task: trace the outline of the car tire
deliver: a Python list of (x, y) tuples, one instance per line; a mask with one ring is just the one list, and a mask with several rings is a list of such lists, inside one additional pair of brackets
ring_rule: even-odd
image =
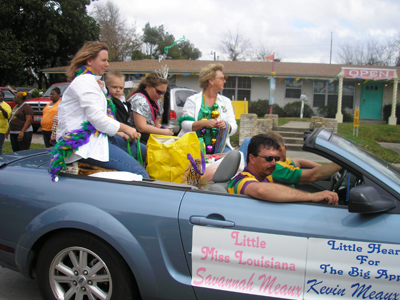
[(43, 298), (47, 300), (62, 299), (139, 299), (136, 283), (127, 265), (120, 255), (109, 245), (102, 240), (92, 235), (80, 232), (73, 231), (55, 236), (46, 242), (40, 251), (37, 263), (37, 277), (40, 290)]
[(36, 126), (32, 125), (33, 132), (36, 133), (38, 130), (40, 126)]

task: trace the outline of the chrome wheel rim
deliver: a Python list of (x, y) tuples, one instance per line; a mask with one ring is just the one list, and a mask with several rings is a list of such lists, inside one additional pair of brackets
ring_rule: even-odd
[(94, 300), (100, 299), (105, 300), (110, 299), (112, 294), (112, 278), (107, 266), (101, 258), (96, 254), (88, 249), (81, 247), (70, 247), (59, 252), (54, 258), (50, 266), (49, 273), (49, 278), (51, 289), (56, 299), (65, 300), (71, 299)]

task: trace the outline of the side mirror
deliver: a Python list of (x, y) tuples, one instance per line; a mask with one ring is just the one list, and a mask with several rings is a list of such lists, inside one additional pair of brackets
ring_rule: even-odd
[(372, 213), (384, 212), (396, 207), (396, 203), (394, 199), (382, 198), (373, 186), (360, 185), (355, 187), (350, 191), (348, 207), (349, 212), (359, 213), (363, 214)]
[(39, 97), (43, 97), (43, 92), (39, 92)]

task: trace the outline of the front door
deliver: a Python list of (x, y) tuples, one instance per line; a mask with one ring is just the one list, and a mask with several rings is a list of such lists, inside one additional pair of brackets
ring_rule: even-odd
[(381, 120), (382, 112), (383, 85), (382, 83), (372, 82), (367, 82), (366, 84), (362, 84), (361, 98), (360, 109), (360, 119), (364, 119)]

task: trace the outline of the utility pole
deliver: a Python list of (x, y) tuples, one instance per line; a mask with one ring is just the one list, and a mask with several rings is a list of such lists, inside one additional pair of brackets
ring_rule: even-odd
[(211, 51), (211, 53), (209, 54), (214, 55), (214, 61), (216, 61), (216, 52), (215, 51)]
[(331, 38), (330, 53), (330, 63), (331, 65), (332, 57), (332, 37), (333, 33), (331, 31)]

